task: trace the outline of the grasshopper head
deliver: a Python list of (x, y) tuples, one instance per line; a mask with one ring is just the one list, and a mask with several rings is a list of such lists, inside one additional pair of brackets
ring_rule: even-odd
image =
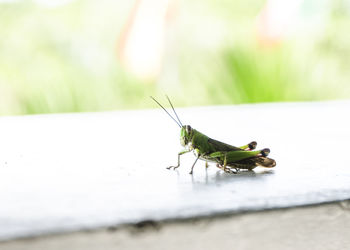
[(187, 146), (192, 140), (193, 134), (193, 130), (190, 125), (185, 125), (181, 127), (181, 129), (180, 142), (183, 147)]

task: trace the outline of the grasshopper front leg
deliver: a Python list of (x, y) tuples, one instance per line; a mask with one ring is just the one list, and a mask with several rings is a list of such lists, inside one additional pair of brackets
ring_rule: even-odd
[(199, 158), (199, 156), (198, 156), (192, 166), (191, 170), (189, 174), (193, 174), (193, 169), (195, 165)]
[(180, 156), (183, 154), (190, 152), (191, 150), (186, 149), (178, 153), (178, 162), (177, 166), (170, 166), (166, 168), (170, 170), (172, 167), (174, 170), (180, 166)]

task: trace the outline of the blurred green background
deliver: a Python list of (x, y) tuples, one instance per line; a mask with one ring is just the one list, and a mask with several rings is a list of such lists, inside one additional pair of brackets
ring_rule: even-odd
[(66, 112), (77, 112), (157, 107), (149, 98), (150, 94), (162, 100), (165, 94), (169, 95), (176, 106), (233, 104), (242, 103), (344, 99), (350, 97), (350, 31), (350, 1), (344, 0), (267, 1), (263, 0), (240, 0), (232, 1), (196, 0), (92, 1), (60, 1), (54, 0), (20, 1), (0, 0), (0, 115), (9, 115)]

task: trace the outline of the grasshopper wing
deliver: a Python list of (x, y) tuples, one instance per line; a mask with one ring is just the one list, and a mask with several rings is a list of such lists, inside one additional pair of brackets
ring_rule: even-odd
[(257, 165), (258, 164), (259, 166), (268, 167), (266, 168), (271, 168), (276, 166), (276, 161), (270, 158), (266, 157), (257, 157), (259, 158), (255, 159)]
[(218, 141), (214, 139), (209, 138), (208, 140), (208, 144), (209, 144), (213, 147), (214, 147), (216, 151), (242, 151), (242, 149), (225, 143)]

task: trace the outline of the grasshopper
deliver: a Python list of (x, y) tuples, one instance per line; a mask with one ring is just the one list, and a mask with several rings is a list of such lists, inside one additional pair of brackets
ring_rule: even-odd
[(233, 146), (213, 139), (207, 136), (188, 125), (182, 125), (180, 120), (168, 96), (166, 97), (177, 119), (177, 120), (155, 99), (151, 96), (152, 99), (169, 115), (181, 129), (180, 134), (180, 144), (185, 148), (178, 153), (178, 165), (167, 167), (167, 169), (173, 168), (174, 170), (180, 167), (180, 156), (186, 153), (193, 151), (196, 157), (196, 159), (192, 166), (189, 174), (193, 174), (193, 169), (199, 159), (206, 161), (204, 166), (208, 167), (208, 162), (212, 162), (216, 163), (216, 166), (226, 172), (236, 174), (242, 169), (251, 170), (258, 166), (270, 168), (274, 167), (276, 164), (275, 160), (267, 157), (270, 152), (271, 151), (267, 148), (260, 150), (253, 151), (258, 144), (254, 141), (246, 145), (239, 147)]

